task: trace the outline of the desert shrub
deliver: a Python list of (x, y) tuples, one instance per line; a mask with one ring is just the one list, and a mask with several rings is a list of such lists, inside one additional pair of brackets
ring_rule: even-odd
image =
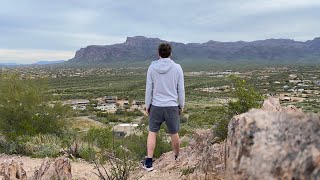
[(96, 158), (96, 155), (98, 151), (98, 149), (94, 146), (88, 143), (82, 143), (79, 148), (79, 154), (80, 158), (81, 158), (89, 162), (93, 162)]
[(59, 155), (62, 147), (62, 143), (60, 139), (60, 138), (55, 135), (45, 134), (37, 134), (39, 135), (31, 136), (21, 136), (16, 138), (15, 141), (7, 141), (6, 148), (5, 152), (11, 154), (22, 154), (34, 157), (55, 157)]
[(49, 103), (52, 96), (48, 93), (46, 83), (45, 81), (22, 80), (16, 75), (2, 75), (0, 78), (0, 129), (2, 133), (8, 141), (13, 141), (18, 137), (25, 135), (32, 136), (39, 134), (58, 134), (65, 129), (66, 125), (65, 117), (68, 113), (69, 109), (60, 103)]
[(262, 103), (261, 103), (263, 99), (262, 95), (258, 92), (249, 84), (243, 79), (241, 79), (235, 76), (231, 76), (230, 78), (232, 83), (235, 90), (232, 94), (235, 99), (237, 100), (233, 101), (229, 101), (228, 105), (228, 109), (229, 113), (233, 115), (237, 115), (248, 111), (252, 108), (260, 108)]
[(104, 122), (119, 122), (120, 120), (118, 115), (109, 113), (99, 112), (97, 113), (97, 117), (102, 117)]
[(86, 134), (84, 138), (84, 141), (103, 149), (108, 149), (112, 147), (112, 142), (113, 136), (112, 131), (110, 127), (105, 127), (107, 128), (90, 128)]
[(225, 110), (226, 109), (222, 106), (218, 106), (216, 107), (212, 107), (209, 109), (204, 109), (198, 108), (193, 110), (189, 110), (190, 115), (189, 118), (189, 119), (186, 124), (191, 125), (189, 126), (196, 127), (211, 126), (224, 116)]
[(190, 174), (194, 173), (194, 172), (196, 168), (197, 167), (188, 167), (186, 168), (181, 170), (182, 175), (186, 176)]
[(96, 172), (93, 172), (100, 178), (98, 179), (107, 180), (125, 180), (129, 179), (129, 174), (130, 176), (131, 171), (133, 171), (137, 164), (132, 158), (131, 152), (122, 146), (120, 146), (111, 153), (106, 153), (106, 159), (108, 166), (106, 169), (105, 164), (104, 165), (103, 161), (97, 160), (94, 161)]
[[(143, 116), (144, 114), (140, 111), (137, 109), (136, 109), (132, 111), (128, 111), (125, 109), (126, 110), (120, 109), (116, 109), (118, 110), (114, 113), (117, 115), (128, 116)], [(128, 108), (129, 110), (129, 107)]]
[(189, 141), (182, 141), (180, 146), (183, 147), (187, 147), (189, 145)]
[(185, 136), (188, 132), (188, 130), (186, 128), (182, 127), (181, 126), (179, 133), (180, 137), (181, 137)]
[[(122, 142), (122, 145), (126, 147), (132, 154), (135, 158), (135, 159), (140, 160), (146, 156), (147, 152), (147, 142), (148, 132), (145, 130), (140, 133), (142, 134), (135, 134), (128, 136), (124, 138), (124, 142)], [(163, 153), (170, 151), (171, 151), (171, 146), (170, 142), (166, 139), (165, 133), (162, 129), (157, 135), (156, 146), (154, 153), (154, 157), (156, 158), (160, 157)]]
[(182, 123), (187, 123), (188, 122), (188, 118), (186, 116), (184, 111), (182, 114), (181, 112), (180, 121)]
[(214, 132), (216, 136), (223, 140), (227, 137), (228, 129), (228, 125), (231, 118), (235, 115), (236, 115), (247, 112), (248, 111), (252, 108), (259, 108), (261, 107), (263, 98), (261, 94), (254, 89), (251, 85), (246, 82), (246, 80), (240, 79), (241, 78), (235, 76), (231, 76), (230, 78), (233, 88), (234, 86), (234, 91), (232, 91), (232, 97), (236, 99), (234, 100), (230, 100), (227, 105), (224, 108), (221, 115), (222, 115), (215, 123), (214, 128)]
[(40, 134), (35, 136), (27, 138), (24, 144), (24, 149), (26, 154), (31, 156), (38, 157), (55, 157), (59, 155), (62, 145), (62, 143), (58, 136), (48, 134), (42, 135)]
[(65, 130), (59, 135), (62, 145), (62, 147), (67, 148), (68, 148), (74, 144), (74, 142), (76, 142), (80, 140), (81, 136), (81, 134), (77, 133), (81, 130), (78, 128), (76, 128), (72, 129), (70, 128)]
[(12, 154), (22, 154), (24, 153), (22, 149), (17, 142), (13, 141), (3, 141), (0, 145), (1, 153)]

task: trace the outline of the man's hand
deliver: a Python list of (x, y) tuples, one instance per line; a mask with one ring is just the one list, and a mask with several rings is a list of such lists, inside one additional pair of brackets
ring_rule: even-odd
[(183, 108), (180, 108), (179, 106), (179, 114), (180, 116), (183, 112)]
[(148, 116), (150, 112), (150, 108), (145, 108), (145, 112), (147, 116)]

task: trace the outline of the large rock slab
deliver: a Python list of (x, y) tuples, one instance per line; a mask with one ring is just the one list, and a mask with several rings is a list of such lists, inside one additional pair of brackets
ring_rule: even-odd
[(7, 159), (9, 160), (6, 160), (2, 163), (0, 165), (0, 179), (3, 180), (27, 180), (27, 177), (26, 172), (23, 168), (23, 164), (20, 162), (16, 161), (12, 159)]
[[(268, 111), (253, 109), (248, 112), (235, 117), (230, 121), (228, 129), (227, 150), (227, 156), (226, 179), (315, 179), (320, 179), (320, 115), (312, 114), (305, 114), (301, 112), (283, 111), (279, 112), (279, 106), (275, 102), (275, 106)], [(274, 104), (274, 102), (269, 104)]]
[(174, 155), (173, 151), (162, 154), (160, 158), (155, 161), (153, 165), (155, 169), (154, 171), (147, 173), (141, 167), (132, 173), (129, 179), (134, 180), (138, 179), (142, 180), (208, 180), (214, 179), (215, 180), (224, 180), (225, 168), (224, 163), (225, 143), (221, 143), (214, 135), (211, 129), (207, 130), (197, 130), (193, 136), (192, 139), (187, 147), (181, 148), (178, 160), (174, 160)]
[(54, 160), (54, 159), (45, 158), (39, 169), (35, 171), (33, 179), (36, 180), (45, 180), (49, 179), (66, 180), (72, 180), (71, 168), (70, 159), (61, 157)]
[(290, 105), (286, 107), (283, 107), (281, 106), (279, 98), (271, 97), (269, 97), (269, 98), (265, 100), (261, 109), (263, 110), (270, 111), (278, 111), (295, 112), (302, 112), (301, 109), (299, 109), (293, 105)]

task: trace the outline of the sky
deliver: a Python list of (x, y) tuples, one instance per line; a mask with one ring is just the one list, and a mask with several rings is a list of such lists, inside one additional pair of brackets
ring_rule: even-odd
[(166, 40), (186, 43), (195, 42), (203, 43), (210, 40), (221, 41), (251, 41), (272, 38), (285, 38), (303, 41), (310, 40), (320, 36), (320, 0), (314, 0), (184, 0), (120, 0), (18, 0), (1, 0), (0, 13), (0, 63), (14, 62), (19, 63), (32, 63), (38, 61), (67, 60), (72, 58), (77, 50), (88, 45), (106, 45), (124, 42), (128, 36), (137, 36), (156, 37)]

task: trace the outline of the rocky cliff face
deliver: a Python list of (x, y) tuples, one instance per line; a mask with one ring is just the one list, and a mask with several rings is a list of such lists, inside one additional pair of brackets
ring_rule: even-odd
[(305, 114), (301, 112), (297, 112), (297, 109), (291, 108), (282, 108), (277, 105), (277, 101), (265, 103), (266, 110), (258, 110), (256, 109), (235, 117), (229, 122), (227, 162), (226, 175), (226, 179), (315, 179), (320, 179), (320, 116), (315, 114)]
[[(173, 55), (175, 59), (183, 60), (183, 59), (210, 60), (245, 60), (266, 61), (264, 60), (272, 61), (288, 59), (291, 62), (302, 60), (306, 61), (306, 59), (319, 60), (320, 54), (320, 38), (316, 38), (312, 41), (302, 42), (286, 39), (271, 39), (249, 42), (240, 41), (236, 42), (225, 42), (209, 41), (205, 43), (192, 43), (186, 44), (175, 42), (170, 42), (173, 47)], [(167, 41), (156, 38), (148, 38), (141, 36), (137, 36), (133, 37), (128, 37), (124, 43), (104, 46), (100, 46), (92, 45), (77, 51), (75, 57), (68, 61), (70, 62), (75, 63), (97, 63), (122, 62), (154, 60), (158, 58), (157, 53), (157, 48), (160, 43)]]

